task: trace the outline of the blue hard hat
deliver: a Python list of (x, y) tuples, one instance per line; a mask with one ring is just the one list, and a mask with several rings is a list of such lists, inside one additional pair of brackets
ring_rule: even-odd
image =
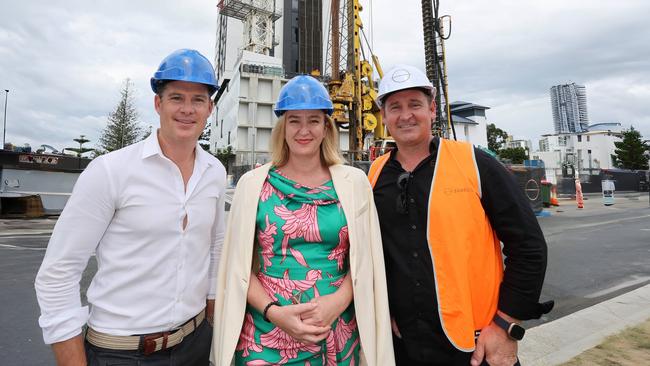
[(188, 49), (179, 49), (166, 57), (161, 63), (154, 75), (150, 81), (152, 90), (157, 94), (158, 82), (166, 80), (173, 81), (183, 81), (203, 84), (207, 86), (211, 95), (219, 89), (216, 79), (214, 70), (210, 61), (196, 50)]
[(333, 111), (333, 105), (329, 95), (323, 84), (311, 76), (305, 75), (300, 75), (293, 78), (280, 90), (280, 94), (274, 110), (277, 118), (289, 110), (324, 110), (328, 115), (332, 115)]

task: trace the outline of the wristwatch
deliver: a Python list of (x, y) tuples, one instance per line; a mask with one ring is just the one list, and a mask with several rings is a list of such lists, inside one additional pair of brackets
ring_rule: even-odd
[(513, 322), (509, 322), (505, 319), (498, 315), (498, 313), (494, 316), (493, 320), (496, 325), (505, 330), (509, 337), (514, 340), (519, 341), (523, 339), (525, 332), (524, 328), (518, 324)]

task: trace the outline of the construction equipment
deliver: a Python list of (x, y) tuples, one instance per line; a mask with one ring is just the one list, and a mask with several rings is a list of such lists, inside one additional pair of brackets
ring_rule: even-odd
[[(349, 151), (351, 160), (364, 160), (378, 154), (374, 150), (368, 155), (368, 150), (381, 148), (383, 153), (386, 146), (390, 146), (392, 141), (382, 121), (378, 102), (375, 82), (373, 78), (374, 71), (382, 78), (383, 72), (376, 55), (374, 55), (365, 35), (360, 15), (362, 8), (359, 0), (331, 0), (330, 39), (328, 43), (326, 70), (330, 71), (328, 87), (334, 106), (333, 118), (339, 127), (349, 131)], [(456, 138), (449, 106), (444, 41), (450, 37), (451, 21), (449, 16), (438, 17), (439, 0), (422, 0), (422, 9), (427, 75), (436, 90), (436, 102), (437, 110), (433, 133), (439, 136)], [(362, 45), (362, 37), (365, 42), (370, 56), (368, 60)], [(367, 137), (372, 137), (367, 151), (364, 146)]]
[[(436, 90), (436, 120), (434, 124), (434, 134), (443, 137), (448, 138), (452, 136), (456, 140), (456, 133), (451, 119), (450, 106), (448, 95), (448, 88), (446, 63), (444, 41), (450, 37), (451, 31), (451, 18), (447, 15), (439, 17), (438, 13), (439, 7), (439, 0), (422, 0), (421, 2), (423, 25), (426, 71), (427, 76), (434, 86)], [(447, 22), (447, 26), (443, 25)]]
[[(363, 26), (360, 16), (362, 9), (359, 0), (332, 0), (331, 7), (330, 40), (328, 44), (328, 58), (326, 68), (331, 71), (328, 86), (334, 107), (334, 112), (332, 117), (338, 126), (349, 131), (349, 160), (364, 160), (368, 158), (364, 143), (366, 136), (372, 132), (374, 140), (386, 138), (387, 134), (381, 119), (380, 110), (377, 100), (376, 86), (373, 78), (375, 69), (381, 79), (383, 73), (377, 58), (372, 52), (363, 31)], [(365, 53), (361, 43), (361, 36), (363, 36), (371, 56), (372, 63), (365, 57)], [(344, 56), (341, 51), (344, 46), (348, 49)], [(341, 70), (344, 61), (346, 65), (345, 69)], [(340, 32), (345, 28), (347, 32)]]

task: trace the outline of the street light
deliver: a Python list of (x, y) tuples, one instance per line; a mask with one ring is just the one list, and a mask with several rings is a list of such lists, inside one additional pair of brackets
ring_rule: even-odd
[(5, 89), (6, 95), (5, 99), (4, 114), (3, 133), (3, 141), (2, 148), (3, 150), (5, 146), (6, 130), (6, 123), (7, 107), (7, 103), (9, 90), (7, 89)]

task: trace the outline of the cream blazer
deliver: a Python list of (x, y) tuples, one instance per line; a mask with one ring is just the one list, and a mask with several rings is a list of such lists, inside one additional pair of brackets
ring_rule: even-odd
[[(329, 168), (334, 186), (347, 219), (350, 243), (349, 256), (350, 270), (353, 287), (354, 304), (362, 351), (360, 365), (373, 365), (390, 366), (395, 364), (393, 351), (384, 262), (379, 224), (371, 188), (366, 175), (360, 170), (349, 166), (335, 165)], [(217, 278), (213, 338), (211, 360), (217, 366), (231, 365), (234, 361), (234, 355), (244, 318), (253, 254), (257, 207), (262, 187), (271, 165), (267, 164), (243, 175), (238, 183), (230, 210)]]

